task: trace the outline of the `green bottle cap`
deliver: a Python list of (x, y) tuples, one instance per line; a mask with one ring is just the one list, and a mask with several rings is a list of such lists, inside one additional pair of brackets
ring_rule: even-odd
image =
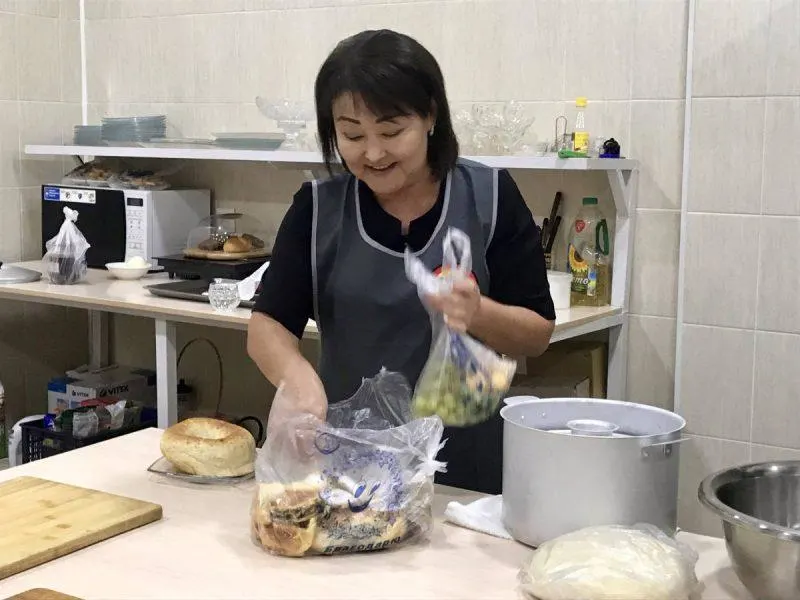
[(597, 205), (599, 200), (595, 197), (584, 197), (582, 201), (583, 206), (593, 205)]

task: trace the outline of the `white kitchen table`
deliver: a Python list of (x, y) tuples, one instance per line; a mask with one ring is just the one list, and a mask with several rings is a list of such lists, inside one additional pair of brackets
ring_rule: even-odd
[[(517, 572), (533, 550), (520, 544), (460, 528), (442, 521), (445, 504), (454, 498), (466, 503), (481, 495), (452, 488), (437, 487), (435, 502), (435, 524), (430, 541), (382, 552), (296, 559), (271, 556), (255, 545), (249, 538), (249, 511), (255, 485), (253, 481), (231, 487), (193, 485), (164, 479), (145, 470), (159, 455), (160, 429), (149, 429), (0, 472), (0, 481), (28, 475), (128, 496), (160, 504), (164, 512), (164, 519), (0, 581), (2, 598), (35, 587), (46, 587), (87, 600), (196, 599), (349, 599), (361, 597), (404, 600), (447, 599), (517, 599)], [(749, 598), (731, 571), (722, 540), (680, 532), (679, 537), (698, 551), (697, 577), (703, 582), (702, 600), (745, 600)]]
[[(105, 270), (89, 269), (86, 281), (72, 285), (53, 285), (44, 280), (32, 283), (0, 285), (0, 298), (66, 306), (89, 310), (91, 363), (94, 367), (108, 364), (108, 313), (116, 313), (149, 318), (155, 322), (158, 426), (163, 428), (177, 421), (177, 400), (176, 323), (186, 323), (242, 330), (246, 330), (251, 313), (250, 309), (240, 308), (226, 314), (215, 312), (208, 303), (158, 297), (150, 293), (145, 286), (169, 281), (167, 274), (150, 275), (138, 281), (124, 281), (113, 279)], [(621, 329), (624, 320), (623, 309), (612, 306), (598, 307), (577, 307), (558, 311), (552, 342), (558, 341), (609, 328)], [(624, 398), (625, 376), (613, 377), (610, 369), (607, 387), (608, 398)], [(609, 364), (622, 364), (625, 353), (613, 343), (609, 353)], [(21, 262), (14, 265), (43, 272), (42, 261)], [(319, 337), (315, 321), (309, 321), (305, 331), (305, 337)], [(624, 369), (616, 367), (613, 373), (624, 373)]]

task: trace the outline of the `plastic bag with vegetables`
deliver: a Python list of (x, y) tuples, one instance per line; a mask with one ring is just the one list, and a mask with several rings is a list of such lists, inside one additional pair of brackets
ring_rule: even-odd
[[(432, 315), (433, 331), (433, 343), (428, 359), (417, 383), (412, 405), (413, 414), (419, 418), (437, 414), (447, 426), (470, 426), (486, 421), (494, 414), (509, 388), (516, 369), (516, 362), (499, 355), (467, 334), (449, 329), (440, 314)], [(407, 250), (405, 254), (406, 273), (410, 281), (415, 284), (421, 297), (449, 293), (455, 281), (466, 279), (471, 272), (471, 247), (469, 239), (462, 231), (452, 228), (446, 234), (443, 244), (443, 264), (440, 277), (433, 275), (422, 262)]]
[(56, 236), (46, 242), (46, 251), (43, 261), (47, 277), (50, 282), (56, 284), (72, 284), (80, 282), (85, 278), (87, 271), (86, 253), (90, 245), (76, 225), (78, 217), (78, 212), (66, 206), (63, 209), (65, 218)]

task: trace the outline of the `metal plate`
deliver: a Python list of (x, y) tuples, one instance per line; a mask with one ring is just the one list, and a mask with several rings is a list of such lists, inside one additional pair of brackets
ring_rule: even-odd
[(226, 485), (240, 483), (254, 478), (254, 472), (242, 476), (226, 477), (201, 476), (182, 473), (177, 471), (173, 465), (165, 458), (161, 457), (149, 466), (147, 470), (152, 473), (170, 478), (197, 484)]

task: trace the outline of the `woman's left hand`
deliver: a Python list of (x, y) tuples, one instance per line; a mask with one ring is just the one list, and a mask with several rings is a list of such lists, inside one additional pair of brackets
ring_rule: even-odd
[(468, 280), (455, 282), (450, 293), (438, 295), (430, 295), (426, 297), (428, 303), (431, 308), (442, 313), (446, 324), (453, 330), (464, 333), (469, 330), (480, 307), (481, 299), (480, 290), (472, 279)]

